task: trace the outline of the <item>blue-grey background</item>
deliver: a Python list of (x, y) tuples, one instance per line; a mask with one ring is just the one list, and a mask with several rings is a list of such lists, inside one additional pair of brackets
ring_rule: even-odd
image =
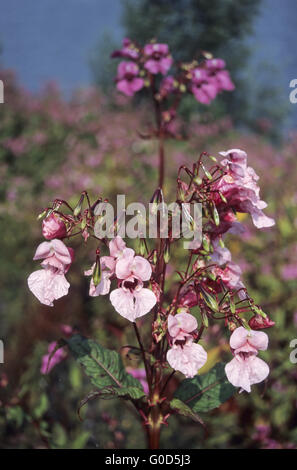
[[(48, 81), (55, 79), (66, 96), (75, 88), (89, 84), (92, 79), (90, 68), (90, 58), (93, 50), (103, 39), (104, 33), (110, 33), (119, 44), (124, 32), (121, 23), (121, 0), (62, 0), (1, 0), (0, 29), (0, 42), (3, 47), (1, 61), (4, 66), (15, 69), (18, 75), (21, 85), (33, 91), (37, 91)], [(288, 113), (287, 128), (297, 127), (297, 105), (289, 104), (290, 80), (297, 77), (297, 56), (295, 50), (297, 42), (297, 4), (296, 0), (263, 0), (259, 14), (255, 21), (253, 36), (247, 39), (252, 49), (252, 53), (248, 71), (256, 82), (260, 80), (279, 86), (279, 92), (284, 103), (288, 103)]]

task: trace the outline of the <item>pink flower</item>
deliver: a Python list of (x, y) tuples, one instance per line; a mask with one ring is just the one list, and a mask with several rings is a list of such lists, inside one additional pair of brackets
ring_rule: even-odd
[(124, 249), (122, 257), (117, 260), (115, 271), (117, 277), (120, 281), (119, 285), (120, 287), (111, 292), (110, 297), (111, 302), (117, 312), (124, 317), (133, 322), (139, 317), (143, 316), (151, 310), (156, 303), (157, 300), (155, 294), (149, 289), (143, 287), (143, 282), (150, 279), (152, 272), (151, 265), (147, 260), (140, 256), (134, 256), (134, 251), (129, 249)]
[(206, 71), (200, 68), (195, 68), (192, 72), (191, 86), (191, 90), (195, 97), (198, 102), (205, 104), (209, 104), (216, 96), (218, 91), (215, 83), (209, 80), (209, 77)]
[[(89, 296), (95, 297), (101, 295), (105, 295), (109, 293), (111, 283), (110, 279), (114, 272), (115, 264), (115, 260), (111, 257), (104, 256), (100, 259), (101, 269), (101, 280), (97, 286), (94, 285), (93, 277), (90, 282)], [(88, 270), (84, 272), (85, 276), (92, 276), (95, 268), (95, 262), (92, 267)]]
[(200, 368), (206, 363), (207, 359), (207, 353), (201, 345), (194, 343), (190, 341), (183, 346), (175, 345), (167, 352), (167, 360), (170, 366), (174, 369), (184, 374), (187, 378), (191, 378), (195, 376)]
[(55, 353), (53, 354), (51, 358), (50, 357), (57, 345), (57, 342), (53, 342), (49, 344), (48, 349), (48, 354), (44, 355), (42, 358), (42, 363), (41, 368), (40, 370), (42, 374), (47, 374), (51, 371), (53, 367), (62, 361), (67, 357), (67, 355), (66, 351), (62, 348), (57, 349)]
[(222, 269), (218, 267), (214, 267), (212, 270), (216, 275), (216, 276), (220, 277), (223, 282), (229, 289), (233, 289), (235, 290), (243, 288), (244, 286), (240, 279), (241, 279), (242, 271), (240, 267), (236, 264), (232, 262), (228, 262), (225, 267), (226, 268)]
[(42, 233), (44, 237), (45, 238), (49, 240), (56, 238), (62, 238), (66, 236), (67, 232), (65, 224), (58, 216), (53, 213), (50, 216), (43, 220), (42, 227)]
[(265, 362), (257, 357), (258, 351), (261, 350), (266, 350), (268, 346), (268, 336), (263, 332), (255, 331), (251, 330), (249, 331), (242, 327), (238, 327), (232, 334), (230, 338), (230, 346), (233, 351), (234, 357), (225, 367), (225, 372), (230, 383), (236, 387), (241, 387), (241, 389), (250, 392), (251, 390), (251, 385), (258, 383), (266, 379), (269, 373), (269, 367)]
[(72, 249), (65, 246), (61, 240), (55, 239), (48, 242), (44, 242), (39, 245), (33, 259), (36, 260), (43, 259), (41, 265), (43, 269), (32, 272), (28, 278), (28, 286), (31, 291), (38, 299), (42, 303), (49, 306), (53, 306), (53, 301), (67, 295), (70, 285), (66, 279), (64, 274), (67, 272), (74, 258), (74, 253)]
[(213, 242), (213, 246), (214, 250), (212, 255), (211, 256), (211, 263), (215, 263), (220, 266), (225, 264), (229, 262), (231, 262), (231, 254), (230, 250), (225, 247), (221, 247), (218, 241), (218, 239), (214, 239)]
[(144, 49), (144, 53), (147, 58), (146, 62), (145, 62), (144, 66), (150, 73), (155, 74), (162, 73), (160, 74), (166, 75), (171, 66), (173, 61), (171, 56), (169, 54), (169, 49), (167, 44), (156, 43), (154, 44), (149, 44), (145, 45)]
[(186, 307), (191, 308), (197, 305), (198, 303), (197, 293), (195, 291), (193, 286), (191, 284), (183, 294), (180, 299), (179, 304), (182, 307)]
[(116, 258), (120, 258), (118, 257), (122, 256), (123, 252), (126, 247), (126, 244), (120, 236), (117, 236), (109, 242), (109, 246), (110, 256)]
[(224, 90), (231, 91), (235, 89), (234, 85), (227, 70), (223, 70), (225, 67), (225, 62), (221, 59), (210, 59), (205, 61), (206, 69), (208, 70), (210, 79), (216, 84), (218, 92)]
[(268, 316), (264, 317), (256, 314), (248, 321), (249, 325), (252, 329), (257, 330), (262, 329), (269, 328), (275, 325), (275, 322), (271, 320)]
[(175, 344), (178, 340), (178, 342), (182, 341), (186, 341), (186, 339), (192, 337), (192, 333), (196, 330), (198, 326), (196, 318), (191, 314), (184, 312), (182, 312), (175, 315), (168, 315), (168, 332), (172, 339), (172, 343)]
[[(262, 210), (268, 205), (260, 199), (259, 195), (260, 189), (257, 183), (259, 177), (252, 168), (247, 166), (247, 154), (243, 151), (239, 149), (232, 149), (225, 152), (219, 152), (222, 156), (227, 157), (220, 163), (226, 167), (226, 173), (217, 183), (215, 189), (221, 192), (227, 200), (228, 206), (239, 212), (250, 213), (254, 224), (258, 228), (270, 227), (275, 223), (273, 219), (266, 216)], [(218, 208), (225, 205), (219, 196), (217, 196), (216, 203)]]
[(144, 86), (144, 80), (138, 76), (139, 72), (139, 66), (133, 62), (129, 62), (123, 61), (118, 65), (117, 76), (117, 89), (123, 93), (128, 96), (132, 96)]

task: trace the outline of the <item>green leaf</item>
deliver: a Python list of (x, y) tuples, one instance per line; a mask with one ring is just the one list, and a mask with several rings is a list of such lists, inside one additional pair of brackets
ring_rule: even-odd
[(175, 398), (171, 400), (169, 404), (171, 409), (181, 415), (187, 417), (191, 418), (193, 421), (198, 422), (204, 426), (204, 422), (203, 421), (191, 408), (182, 401), (176, 398)]
[(176, 391), (174, 396), (186, 404), (195, 412), (206, 412), (218, 407), (227, 400), (235, 393), (236, 389), (227, 379), (225, 372), (225, 363), (217, 363), (209, 372), (200, 376), (196, 376), (191, 379), (185, 379)]
[(115, 351), (108, 350), (92, 340), (85, 338), (80, 335), (75, 335), (67, 341), (67, 343), (71, 352), (78, 362), (82, 365), (87, 376), (91, 379), (91, 383), (101, 390), (97, 395), (103, 398), (113, 397), (115, 395), (123, 398), (138, 399), (145, 396), (141, 383), (131, 375), (127, 373), (124, 366), (120, 355)]

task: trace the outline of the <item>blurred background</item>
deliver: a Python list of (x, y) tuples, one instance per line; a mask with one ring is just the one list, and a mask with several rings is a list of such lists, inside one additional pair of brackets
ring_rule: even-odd
[[(168, 43), (175, 60), (191, 60), (201, 49), (225, 60), (237, 89), (232, 93), (224, 93), (209, 106), (204, 106), (191, 99), (185, 101), (181, 110), (181, 119), (187, 123), (189, 142), (167, 142), (167, 190), (169, 195), (175, 182), (177, 167), (193, 162), (201, 151), (215, 152), (232, 148), (241, 148), (247, 151), (250, 163), (259, 175), (262, 198), (268, 202), (268, 214), (276, 219), (276, 226), (268, 231), (258, 231), (245, 219), (248, 229), (241, 239), (230, 237), (229, 242), (234, 259), (243, 269), (245, 282), (251, 294), (277, 324), (269, 331), (270, 347), (262, 356), (271, 366), (271, 375), (265, 387), (254, 387), (254, 393), (238, 395), (204, 418), (208, 428), (207, 435), (195, 424), (171, 416), (169, 427), (164, 429), (161, 444), (163, 448), (297, 448), (297, 365), (290, 362), (290, 341), (297, 337), (297, 193), (296, 189), (297, 127), (297, 105), (290, 102), (290, 80), (297, 78), (296, 29), (297, 3), (293, 0), (149, 0), (64, 0), (62, 6), (59, 0), (2, 0), (0, 19), (0, 78), (4, 84), (4, 104), (0, 104), (0, 286), (0, 337), (4, 343), (5, 363), (0, 365), (0, 447), (6, 448), (142, 448), (146, 445), (139, 422), (123, 402), (93, 401), (85, 409), (83, 422), (79, 421), (76, 411), (80, 401), (92, 388), (75, 362), (70, 357), (44, 376), (40, 371), (42, 358), (51, 342), (60, 338), (68, 325), (112, 348), (129, 343), (133, 338), (130, 325), (113, 312), (107, 300), (88, 298), (88, 282), (82, 272), (92, 264), (95, 246), (73, 239), (72, 245), (76, 250), (76, 261), (67, 276), (71, 284), (70, 293), (51, 308), (41, 305), (28, 291), (26, 278), (37, 266), (32, 260), (37, 244), (41, 242), (41, 224), (35, 217), (57, 196), (75, 204), (85, 188), (95, 197), (99, 195), (113, 200), (117, 194), (127, 194), (127, 201), (148, 201), (156, 176), (156, 142), (141, 140), (135, 130), (141, 130), (150, 119), (150, 104), (144, 100), (129, 100), (115, 92), (114, 80), (117, 62), (110, 60), (110, 53), (121, 46), (122, 37), (129, 37), (143, 43), (153, 37)], [(206, 346), (209, 353), (209, 367), (219, 360), (226, 349), (227, 336), (215, 325), (210, 325)], [(127, 367), (138, 367), (138, 358), (124, 358)]]

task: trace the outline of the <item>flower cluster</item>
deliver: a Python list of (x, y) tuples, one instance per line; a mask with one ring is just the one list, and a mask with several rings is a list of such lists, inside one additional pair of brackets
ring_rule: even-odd
[[(151, 88), (155, 101), (162, 105), (163, 127), (169, 132), (168, 126), (176, 116), (176, 112), (182, 97), (186, 93), (192, 94), (198, 102), (207, 105), (211, 103), (221, 91), (232, 91), (235, 87), (226, 68), (224, 60), (214, 58), (208, 53), (203, 53), (200, 62), (194, 61), (187, 63), (174, 62), (167, 44), (154, 42), (149, 43), (142, 47), (126, 37), (121, 49), (113, 52), (112, 57), (126, 59), (119, 63), (116, 76), (117, 90), (130, 97), (144, 88)], [(173, 74), (167, 75), (171, 68), (175, 69)], [(163, 80), (156, 80), (157, 75), (163, 76)]]
[[(150, 280), (152, 273), (151, 264), (144, 258), (140, 256), (135, 256), (134, 250), (127, 248), (125, 242), (118, 236), (109, 242), (110, 256), (105, 256), (100, 259), (102, 274), (102, 278), (96, 287), (93, 276), (90, 283), (90, 295), (95, 296), (108, 294), (110, 290), (111, 278), (116, 278), (118, 283), (118, 288), (112, 291), (110, 295), (110, 300), (113, 306), (118, 313), (127, 319), (133, 322), (138, 318), (149, 312), (154, 306), (157, 300), (155, 295), (152, 290), (144, 287), (144, 282)], [(86, 275), (94, 275), (95, 264), (91, 269), (85, 272)]]

